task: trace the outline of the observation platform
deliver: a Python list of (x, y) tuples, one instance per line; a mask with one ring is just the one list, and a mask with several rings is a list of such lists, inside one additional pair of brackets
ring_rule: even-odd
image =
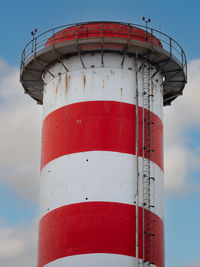
[[(84, 64), (82, 57), (83, 53), (101, 53), (101, 63), (103, 67), (103, 62), (104, 53), (111, 52), (118, 53), (122, 55), (121, 67), (123, 68), (123, 64), (126, 56), (138, 54), (143, 63), (148, 62), (157, 68), (154, 75), (158, 72), (162, 73), (164, 77), (163, 83), (164, 95), (164, 105), (169, 105), (177, 96), (181, 95), (187, 80), (187, 63), (185, 53), (179, 44), (169, 36), (161, 32), (151, 28), (135, 24), (130, 24), (118, 22), (88, 22), (66, 25), (51, 29), (39, 35), (31, 40), (25, 47), (22, 53), (20, 75), (20, 80), (26, 93), (36, 100), (41, 105), (43, 101), (43, 93), (44, 83), (42, 79), (42, 74), (47, 71), (50, 66), (57, 62), (62, 64), (62, 59), (66, 58), (73, 55), (78, 55), (84, 68), (88, 68)], [(64, 66), (68, 72), (67, 66)]]

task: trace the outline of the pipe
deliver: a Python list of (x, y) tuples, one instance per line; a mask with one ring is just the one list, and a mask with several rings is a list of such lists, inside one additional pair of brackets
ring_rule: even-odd
[(138, 170), (139, 168), (138, 163), (139, 165), (138, 158), (138, 143), (139, 139), (138, 124), (138, 115), (139, 111), (138, 104), (138, 64), (137, 59), (138, 61), (138, 56), (136, 52), (135, 60), (135, 64), (136, 82), (136, 259), (137, 267), (139, 266), (139, 212), (138, 203), (139, 185), (139, 175)]

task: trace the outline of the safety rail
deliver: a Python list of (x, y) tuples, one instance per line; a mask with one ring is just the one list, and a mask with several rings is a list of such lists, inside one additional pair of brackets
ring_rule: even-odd
[[(116, 33), (114, 37), (130, 39), (137, 39), (137, 40), (149, 43), (152, 46), (156, 46), (161, 48), (168, 52), (171, 57), (175, 57), (179, 62), (185, 74), (186, 79), (187, 81), (187, 63), (186, 56), (182, 48), (174, 39), (158, 30), (148, 27), (141, 25), (136, 24), (106, 21), (102, 22), (97, 21), (93, 22), (89, 22), (70, 24), (65, 25), (50, 29), (34, 38), (26, 45), (22, 53), (21, 60), (21, 71), (23, 71), (23, 68), (27, 61), (32, 55), (36, 55), (39, 51), (46, 47), (51, 45), (53, 46), (57, 43), (66, 40), (74, 40), (74, 38), (77, 42), (82, 38), (89, 38), (94, 36), (101, 38), (107, 37), (111, 34)], [(123, 27), (121, 29), (117, 28), (115, 29), (106, 27), (106, 22), (115, 25), (120, 25)], [(138, 29), (143, 31), (143, 34), (137, 31)], [(96, 27), (97, 23), (101, 27)], [(87, 26), (86, 28), (82, 29), (83, 26)]]

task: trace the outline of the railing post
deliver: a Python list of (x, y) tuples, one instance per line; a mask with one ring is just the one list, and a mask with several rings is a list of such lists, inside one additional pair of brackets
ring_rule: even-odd
[(35, 49), (34, 50), (34, 54), (36, 54), (36, 49), (37, 51), (36, 47), (37, 49), (37, 37), (35, 37), (34, 47)]
[(78, 40), (78, 34), (77, 23), (76, 25), (75, 38), (76, 46), (77, 48)]
[(54, 33), (54, 28), (53, 31), (53, 50), (54, 48), (54, 36), (55, 38)]
[(31, 53), (33, 53), (33, 45), (34, 47), (33, 43), (34, 45), (34, 40), (32, 38), (31, 45)]
[(128, 24), (128, 42), (129, 44), (130, 36), (130, 24)]
[(25, 48), (22, 55), (23, 65), (25, 61)]
[(186, 82), (187, 80), (187, 61), (185, 61), (186, 71)]
[(151, 45), (153, 45), (153, 38), (154, 40), (153, 35), (153, 29), (151, 27)]
[(181, 49), (181, 53), (182, 63), (182, 69), (183, 67), (183, 49)]
[(170, 58), (172, 55), (172, 40), (170, 36)]

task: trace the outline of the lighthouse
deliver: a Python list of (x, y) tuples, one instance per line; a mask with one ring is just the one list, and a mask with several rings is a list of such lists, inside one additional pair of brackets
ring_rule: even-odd
[(38, 267), (128, 267), (149, 266), (164, 267), (164, 202), (163, 129), (163, 106), (168, 105), (181, 94), (187, 81), (187, 64), (184, 51), (177, 42), (165, 34), (148, 27), (118, 22), (89, 22), (62, 26), (48, 31), (36, 37), (27, 44), (22, 53), (20, 79), (26, 93), (43, 106), (42, 144), (40, 190), (40, 215), (38, 245)]

